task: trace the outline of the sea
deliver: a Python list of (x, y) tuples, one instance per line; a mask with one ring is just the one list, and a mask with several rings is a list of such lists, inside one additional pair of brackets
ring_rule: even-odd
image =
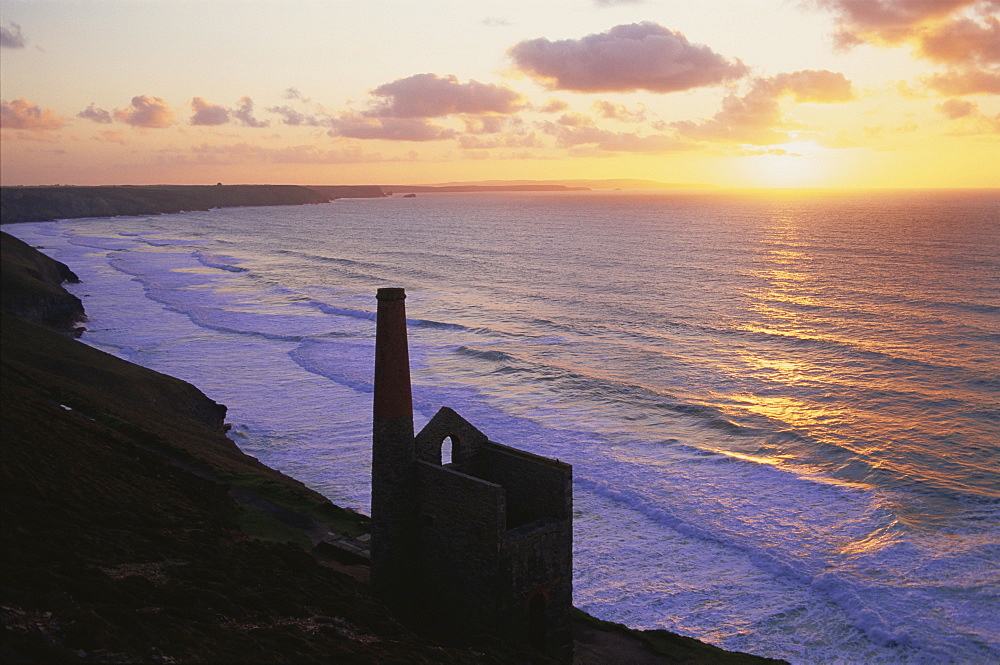
[(642, 629), (666, 629), (723, 647), (800, 663), (1000, 663), (1000, 191), (727, 192), (710, 190), (420, 194), (414, 198), (346, 199), (318, 205), (216, 209), (203, 212), (6, 225), (3, 229), (68, 265), (83, 281), (68, 288), (82, 299), (90, 318), (81, 342), (193, 383), (228, 408), (229, 436), (246, 452), (302, 481), (342, 506), (369, 511), (375, 291), (384, 286), (405, 288), (417, 428), (443, 406), (451, 406), (493, 440), (573, 464), (574, 480), (574, 603), (597, 617)]

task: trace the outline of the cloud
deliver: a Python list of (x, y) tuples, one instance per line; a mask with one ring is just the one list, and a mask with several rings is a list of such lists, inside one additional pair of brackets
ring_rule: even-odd
[(643, 135), (627, 132), (615, 132), (592, 126), (568, 126), (547, 121), (542, 126), (545, 132), (555, 137), (559, 146), (569, 148), (581, 146), (591, 146), (603, 151), (639, 153), (658, 153), (689, 149), (692, 145), (672, 134), (661, 134)]
[(190, 103), (193, 113), (190, 122), (193, 125), (206, 126), (214, 126), (226, 124), (230, 121), (229, 110), (224, 107), (210, 103), (200, 97), (194, 97)]
[(57, 130), (65, 126), (67, 120), (50, 109), (42, 109), (21, 97), (10, 102), (0, 101), (0, 126), (10, 129), (27, 130), (37, 132)]
[(538, 110), (543, 113), (556, 113), (569, 109), (569, 104), (562, 100), (551, 98)]
[(943, 95), (996, 94), (1000, 94), (1000, 72), (969, 68), (962, 70), (951, 69), (945, 73), (936, 73), (924, 79), (925, 84), (931, 89)]
[(779, 101), (784, 97), (792, 97), (796, 102), (837, 103), (849, 101), (854, 98), (852, 84), (842, 74), (823, 70), (801, 70), (801, 71), (754, 79), (747, 94), (741, 97), (731, 93), (723, 99), (722, 108), (711, 119), (699, 122), (691, 121), (676, 122), (671, 124), (681, 135), (692, 139), (710, 141), (724, 141), (762, 145), (785, 142), (788, 138), (787, 134), (779, 130), (793, 129), (800, 126), (783, 119)]
[(615, 26), (604, 33), (588, 35), (580, 39), (553, 41), (541, 38), (519, 42), (509, 49), (508, 54), (518, 69), (549, 88), (579, 92), (629, 92), (639, 90), (666, 93), (713, 85), (741, 78), (747, 74), (748, 68), (739, 60), (730, 60), (714, 52), (707, 46), (690, 43), (683, 34), (651, 22)]
[(970, 64), (981, 66), (1000, 63), (1000, 20), (995, 16), (983, 16), (981, 22), (965, 17), (959, 17), (945, 22), (923, 32), (919, 37), (918, 54), (927, 59), (947, 64)]
[(619, 5), (634, 4), (643, 4), (647, 0), (594, 0), (596, 6), (601, 7), (606, 7)]
[(954, 13), (977, 4), (981, 0), (817, 0), (816, 4), (823, 8), (833, 11), (836, 17), (834, 38), (839, 46), (848, 47), (864, 43), (891, 45), (902, 43), (913, 38), (925, 27), (945, 19)]
[[(504, 85), (486, 84), (475, 81), (462, 83), (454, 76), (441, 76), (434, 74), (419, 74), (382, 85), (372, 91), (368, 108), (362, 111), (343, 111), (336, 117), (327, 118), (325, 124), (331, 126), (328, 135), (362, 139), (377, 139), (415, 141), (429, 141), (455, 138), (459, 132), (430, 122), (432, 118), (459, 115), (472, 133), (489, 133), (501, 131), (503, 120), (487, 120), (492, 117), (504, 119), (525, 107), (527, 102), (520, 94)], [(299, 119), (297, 114), (284, 113), (286, 122)]]
[(167, 103), (162, 98), (145, 95), (140, 95), (132, 98), (130, 107), (123, 109), (114, 109), (114, 119), (133, 126), (147, 128), (163, 128), (171, 126), (174, 120), (174, 114)]
[(276, 106), (266, 108), (268, 112), (277, 114), (282, 116), (282, 123), (293, 126), (324, 126), (330, 123), (327, 118), (320, 118), (314, 115), (303, 113), (292, 107), (287, 106)]
[(100, 124), (109, 124), (114, 121), (110, 112), (100, 108), (96, 108), (94, 103), (91, 103), (86, 109), (78, 113), (77, 116)]
[(496, 137), (484, 138), (480, 136), (468, 135), (463, 135), (458, 138), (459, 144), (461, 148), (469, 150), (481, 150), (501, 148), (538, 148), (543, 147), (543, 143), (534, 132), (526, 135), (508, 135)]
[(939, 105), (937, 108), (940, 113), (947, 118), (952, 120), (967, 117), (975, 113), (977, 109), (977, 105), (971, 102), (965, 100), (949, 99)]
[(981, 112), (977, 104), (966, 100), (956, 99), (949, 99), (938, 105), (937, 110), (947, 119), (954, 122), (955, 128), (948, 132), (950, 135), (965, 136), (971, 136), (987, 134), (1000, 134), (1000, 114), (990, 117)]
[(246, 127), (261, 128), (269, 126), (270, 122), (256, 119), (253, 114), (254, 104), (250, 97), (245, 96), (239, 100), (237, 107), (232, 109), (210, 103), (200, 97), (196, 97), (191, 100), (191, 106), (194, 113), (189, 121), (193, 125), (214, 126), (226, 124), (230, 122), (238, 122)]
[(255, 144), (243, 142), (229, 145), (202, 144), (193, 148), (190, 153), (164, 155), (159, 158), (160, 163), (185, 166), (195, 164), (203, 165), (254, 164), (266, 163), (279, 164), (328, 164), (361, 163), (384, 161), (379, 153), (366, 153), (356, 146), (325, 150), (312, 145), (302, 145), (283, 148), (268, 148)]
[(882, 46), (910, 45), (919, 58), (948, 66), (948, 74), (932, 76), (928, 85), (931, 89), (949, 95), (995, 92), (1000, 74), (1000, 20), (996, 15), (1000, 0), (815, 0), (818, 6), (833, 11), (836, 17), (834, 37), (837, 45), (846, 48), (866, 43)]
[(593, 119), (588, 115), (572, 112), (568, 113), (564, 113), (556, 122), (557, 124), (568, 127), (585, 127), (594, 125)]
[(423, 118), (378, 117), (354, 112), (344, 112), (339, 117), (330, 119), (331, 128), (328, 133), (331, 136), (338, 136), (361, 139), (379, 139), (423, 142), (453, 138), (457, 133), (453, 130), (436, 125)]
[(481, 21), (482, 25), (489, 27), (505, 27), (510, 25), (509, 21), (503, 18), (495, 17), (487, 17)]
[(523, 122), (519, 119), (508, 116), (482, 115), (475, 116), (465, 116), (460, 118), (465, 126), (465, 133), (470, 134), (496, 134), (513, 131), (518, 133), (522, 128)]
[(11, 21), (8, 22), (9, 27), (0, 26), (0, 48), (4, 48), (21, 49), (25, 48), (27, 42), (23, 36), (20, 25)]
[(115, 130), (108, 130), (100, 133), (99, 137), (94, 137), (94, 140), (115, 143), (122, 145), (127, 144), (127, 138), (121, 131)]
[(646, 120), (646, 109), (643, 104), (639, 104), (635, 110), (630, 110), (623, 104), (618, 104), (603, 100), (594, 102), (593, 107), (596, 113), (602, 118), (634, 123), (643, 122)]
[(254, 103), (249, 96), (244, 96), (238, 102), (239, 106), (231, 111), (232, 116), (244, 126), (256, 128), (263, 128), (270, 125), (270, 121), (262, 121), (255, 118), (253, 114), (254, 108)]
[(472, 80), (462, 84), (454, 75), (442, 76), (426, 73), (412, 76), (381, 85), (371, 92), (377, 99), (373, 105), (372, 115), (399, 118), (430, 118), (456, 114), (511, 114), (525, 107), (525, 100), (520, 94), (505, 85), (485, 84)]

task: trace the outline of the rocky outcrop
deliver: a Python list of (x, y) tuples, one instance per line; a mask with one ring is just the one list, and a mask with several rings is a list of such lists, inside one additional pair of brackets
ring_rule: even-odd
[(304, 187), (285, 185), (220, 185), (211, 186), (110, 186), (82, 187), (70, 186), (0, 187), (0, 223), (32, 222), (74, 218), (119, 216), (152, 215), (225, 207), (293, 205), (328, 202), (329, 198), (314, 190)]
[(0, 264), (0, 308), (24, 319), (50, 327), (61, 332), (71, 332), (77, 322), (86, 320), (85, 313), (81, 301), (61, 287), (63, 282), (79, 282), (77, 276), (64, 264), (54, 260), (32, 248), (18, 238), (0, 232), (2, 239), (2, 260)]

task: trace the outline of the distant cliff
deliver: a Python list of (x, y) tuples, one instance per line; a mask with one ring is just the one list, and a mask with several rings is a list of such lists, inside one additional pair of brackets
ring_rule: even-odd
[(314, 190), (331, 199), (344, 198), (380, 198), (388, 196), (381, 185), (324, 185), (322, 186), (309, 186), (309, 188)]
[(418, 193), (467, 193), (490, 192), (554, 192), (577, 191), (588, 191), (589, 187), (546, 183), (528, 183), (526, 184), (508, 184), (490, 185), (468, 184), (444, 185), (398, 185), (382, 186), (383, 189), (391, 194)]
[(205, 210), (218, 207), (296, 205), (310, 203), (323, 203), (329, 200), (324, 194), (310, 188), (287, 185), (217, 185), (213, 186), (105, 186), (83, 187), (72, 186), (0, 187), (0, 223), (38, 222), (59, 219), (129, 215), (151, 215), (196, 210)]

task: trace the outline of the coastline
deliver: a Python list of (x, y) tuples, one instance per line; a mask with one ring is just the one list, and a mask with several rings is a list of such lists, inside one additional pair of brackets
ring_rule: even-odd
[(320, 192), (304, 187), (288, 185), (220, 185), (174, 186), (64, 186), (0, 187), (0, 223), (5, 224), (88, 217), (103, 217), (165, 214), (222, 207), (296, 205), (327, 202), (329, 198)]
[[(311, 662), (319, 655), (343, 654), (347, 662), (530, 662), (502, 645), (479, 645), (476, 652), (432, 645), (399, 625), (366, 591), (363, 566), (336, 548), (316, 548), (326, 534), (362, 535), (367, 518), (338, 508), (305, 486), (243, 454), (224, 434), (224, 410), (191, 385), (119, 359), (5, 312), (3, 330), (3, 385), (5, 409), (3, 603), (6, 660), (53, 661), (181, 662), (214, 659), (268, 662)], [(579, 613), (577, 663), (611, 662), (623, 653), (632, 653), (632, 662), (777, 662), (728, 652), (664, 631), (632, 631)], [(4, 233), (4, 284), (11, 275), (34, 270), (58, 293), (69, 269), (28, 247), (31, 259), (9, 260), (9, 249), (18, 246)], [(73, 329), (64, 320), (54, 326), (65, 333)]]

